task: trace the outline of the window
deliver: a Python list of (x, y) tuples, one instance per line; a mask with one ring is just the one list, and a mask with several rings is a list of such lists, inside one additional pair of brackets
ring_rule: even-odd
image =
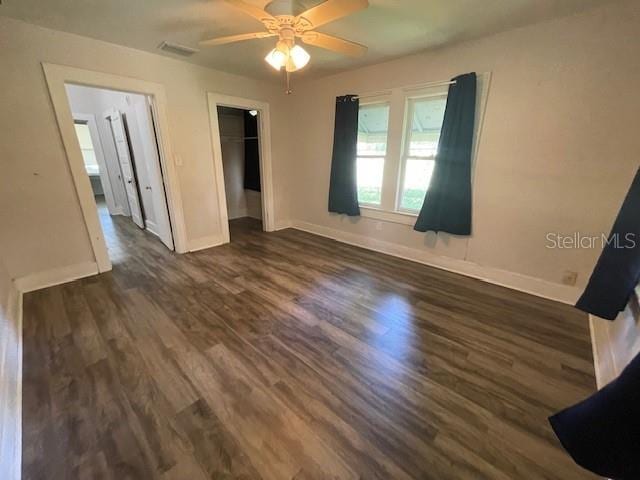
[(92, 141), (88, 124), (84, 123), (75, 123), (75, 128), (84, 161), (86, 171), (89, 176), (99, 175), (99, 168)]
[(398, 209), (402, 211), (416, 212), (420, 210), (430, 183), (435, 163), (435, 159), (443, 121), (447, 98), (447, 93), (419, 98), (408, 99), (406, 111), (407, 115), (404, 150), (401, 163), (402, 183), (398, 201)]
[(357, 150), (357, 176), (358, 198), (360, 204), (379, 206), (382, 200), (382, 189), (385, 158), (387, 153), (387, 142), (389, 111), (389, 104), (385, 103), (362, 105), (359, 110)]
[[(373, 94), (360, 100), (358, 131), (357, 175), (358, 195), (362, 216), (399, 224), (414, 225), (418, 213), (421, 209), (433, 175), (449, 89), (449, 82), (444, 81), (421, 87), (400, 87)], [(475, 150), (482, 127), (483, 115), (487, 99), (490, 76), (488, 72), (478, 75), (474, 145)]]

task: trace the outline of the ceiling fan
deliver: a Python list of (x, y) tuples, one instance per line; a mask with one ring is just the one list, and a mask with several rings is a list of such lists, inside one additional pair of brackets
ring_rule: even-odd
[[(267, 31), (226, 36), (211, 39), (200, 42), (200, 46), (216, 46), (241, 41), (273, 37), (278, 37), (276, 47), (269, 52), (265, 59), (273, 68), (279, 71), (284, 68), (287, 78), (287, 94), (291, 93), (289, 86), (289, 75), (307, 65), (311, 56), (300, 46), (296, 44), (297, 37), (304, 43), (353, 57), (358, 57), (366, 53), (367, 47), (347, 40), (315, 31), (318, 27), (368, 7), (368, 0), (328, 0), (297, 15), (290, 14), (292, 9), (283, 14), (275, 10), (273, 14), (241, 0), (223, 0), (227, 3), (263, 23)], [(295, 7), (295, 2), (285, 2), (281, 0), (269, 2), (266, 8), (276, 10), (283, 2)]]

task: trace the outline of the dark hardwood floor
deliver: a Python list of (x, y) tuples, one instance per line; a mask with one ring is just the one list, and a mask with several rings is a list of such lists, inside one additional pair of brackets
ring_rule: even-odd
[(102, 216), (114, 265), (112, 272), (27, 294), (24, 299), (23, 479), (31, 479), (319, 479), (595, 479), (579, 469), (561, 449), (546, 420), (548, 415), (590, 394), (595, 389), (587, 317), (570, 307), (294, 230), (265, 234), (252, 219), (231, 222), (232, 244), (178, 256), (126, 219)]

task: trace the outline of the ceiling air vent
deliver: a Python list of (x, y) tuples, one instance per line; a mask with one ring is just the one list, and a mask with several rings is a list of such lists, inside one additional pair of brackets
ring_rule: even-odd
[(169, 42), (164, 41), (160, 44), (159, 49), (167, 52), (183, 56), (190, 56), (198, 52), (199, 50), (187, 46)]

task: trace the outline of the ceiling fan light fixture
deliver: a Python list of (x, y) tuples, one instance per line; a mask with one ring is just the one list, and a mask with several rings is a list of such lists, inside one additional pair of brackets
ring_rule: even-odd
[(314, 0), (315, 6), (299, 12), (309, 2), (298, 0), (274, 0), (267, 2), (269, 11), (252, 4), (253, 0), (219, 0), (225, 2), (262, 23), (266, 31), (223, 36), (201, 41), (202, 46), (213, 46), (249, 40), (279, 37), (276, 46), (265, 57), (266, 62), (279, 72), (285, 69), (287, 82), (287, 94), (291, 93), (289, 82), (290, 74), (305, 67), (310, 62), (310, 55), (295, 42), (299, 38), (303, 43), (353, 57), (359, 57), (366, 53), (367, 47), (345, 39), (318, 32), (316, 28), (365, 9), (369, 6), (369, 0)]
[(276, 70), (279, 71), (286, 64), (288, 59), (288, 55), (279, 50), (275, 48), (269, 52), (265, 58), (265, 61), (270, 65)]
[(300, 46), (296, 45), (291, 48), (289, 56), (293, 64), (297, 70), (301, 69), (307, 65), (310, 59), (309, 53)]

